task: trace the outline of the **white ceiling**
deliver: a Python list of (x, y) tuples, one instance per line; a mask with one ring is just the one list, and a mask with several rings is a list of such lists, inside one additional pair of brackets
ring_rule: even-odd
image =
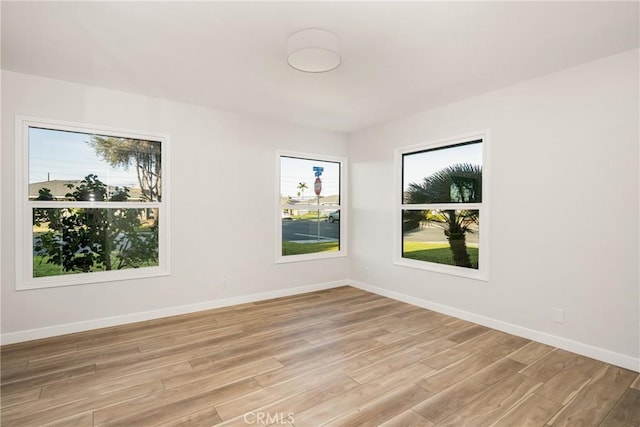
[[(639, 46), (639, 2), (279, 2), (2, 2), (2, 68), (9, 70), (126, 91), (328, 129), (348, 132), (502, 87)], [(322, 74), (306, 74), (288, 67), (286, 60), (286, 37), (305, 27), (320, 27), (336, 33), (342, 40), (343, 63), (337, 70)]]

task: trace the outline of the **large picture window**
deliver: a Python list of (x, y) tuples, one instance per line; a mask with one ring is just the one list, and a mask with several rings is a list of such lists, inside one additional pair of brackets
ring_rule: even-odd
[(487, 136), (483, 134), (464, 138), (398, 150), (397, 155), (401, 177), (399, 200), (399, 240), (400, 246), (396, 252), (396, 263), (408, 266), (481, 279), (487, 279), (486, 259), (486, 229), (487, 219), (485, 153)]
[(302, 154), (290, 154), (278, 153), (279, 186), (277, 221), (278, 225), (277, 254), (277, 262), (284, 262), (342, 256), (346, 253), (344, 236), (346, 219), (344, 204), (344, 163), (342, 159), (330, 158), (322, 156), (310, 156)]
[(23, 162), (18, 174), (18, 213), (17, 258), (22, 277), (18, 282), (18, 289), (24, 289), (87, 283), (161, 275), (168, 273), (168, 261), (166, 256), (167, 216), (167, 137), (158, 135), (146, 135), (74, 124), (19, 118), (17, 124), (18, 146), (23, 155)]

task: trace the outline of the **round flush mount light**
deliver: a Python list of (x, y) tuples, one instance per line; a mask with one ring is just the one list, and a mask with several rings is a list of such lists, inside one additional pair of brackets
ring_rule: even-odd
[(288, 62), (290, 66), (297, 70), (312, 73), (321, 73), (330, 71), (336, 68), (341, 64), (340, 49), (340, 41), (336, 35), (326, 30), (314, 28), (308, 28), (295, 33), (288, 38), (287, 47)]

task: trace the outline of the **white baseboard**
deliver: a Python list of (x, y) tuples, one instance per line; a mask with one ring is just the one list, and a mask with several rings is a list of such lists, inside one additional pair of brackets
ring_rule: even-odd
[(7, 333), (1, 335), (0, 340), (2, 345), (15, 343), (85, 331), (143, 321), (213, 309), (295, 295), (348, 285), (346, 281), (335, 281), (278, 290), (222, 299), (149, 311), (116, 316), (63, 324), (40, 328)]
[(583, 343), (509, 323), (429, 301), (352, 280), (348, 280), (346, 284), (363, 290), (437, 312), (485, 326), (507, 333), (535, 341), (605, 362), (613, 365), (640, 372), (640, 359)]
[(2, 345), (15, 343), (108, 327), (213, 309), (295, 295), (348, 285), (383, 296), (482, 325), (501, 331), (556, 347), (625, 368), (640, 372), (640, 359), (601, 348), (483, 316), (462, 310), (352, 280), (345, 280), (315, 284), (216, 300), (149, 311), (83, 321), (2, 334), (0, 340)]

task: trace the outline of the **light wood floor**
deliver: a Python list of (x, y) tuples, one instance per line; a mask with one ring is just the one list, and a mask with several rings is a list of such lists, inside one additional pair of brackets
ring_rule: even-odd
[(1, 426), (182, 426), (240, 425), (351, 426), (568, 426), (640, 426), (640, 381), (638, 373), (349, 287), (342, 288), (12, 345), (2, 347)]

